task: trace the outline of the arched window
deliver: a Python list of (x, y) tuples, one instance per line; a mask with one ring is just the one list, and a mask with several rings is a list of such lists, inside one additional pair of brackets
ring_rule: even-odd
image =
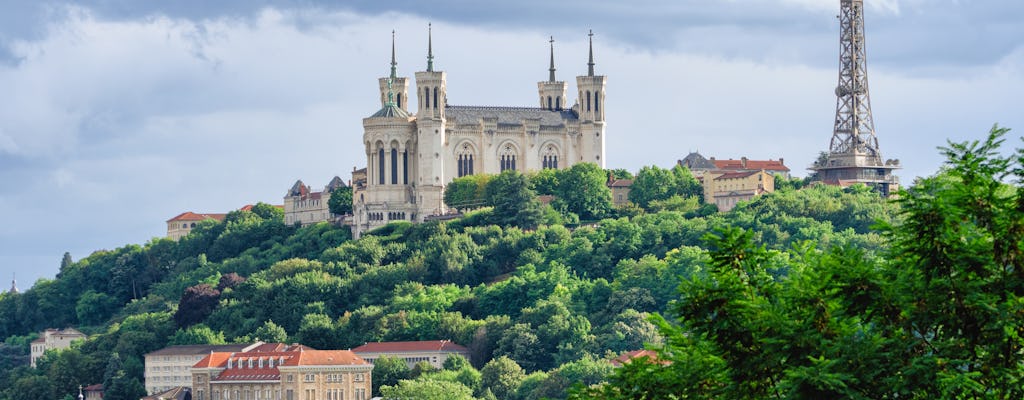
[(587, 91), (586, 94), (586, 103), (587, 111), (591, 111), (591, 95), (590, 91)]
[(458, 177), (474, 174), (474, 167), (473, 163), (474, 159), (474, 151), (469, 143), (463, 143), (456, 152), (457, 169)]
[(549, 145), (545, 147), (542, 153), (542, 168), (547, 169), (558, 169), (558, 152), (557, 148), (553, 145)]
[(408, 150), (404, 151), (403, 152), (402, 156), (403, 170), (403, 184), (409, 184), (408, 177)]
[(402, 97), (401, 93), (400, 93), (396, 95), (397, 105), (397, 107), (401, 108), (402, 106)]
[(547, 107), (549, 110), (552, 109), (552, 98), (553, 97), (549, 96), (547, 98)]
[(385, 153), (382, 147), (381, 149), (378, 150), (378, 169), (376, 173), (378, 176), (378, 183), (382, 185), (385, 184), (385, 177), (384, 173), (385, 169)]
[(561, 106), (560, 97), (559, 95), (555, 100), (555, 110), (561, 110)]
[(500, 171), (511, 170), (516, 170), (516, 150), (511, 144), (507, 144), (500, 150), (499, 155)]
[(195, 228), (196, 224), (195, 223), (191, 223), (190, 226), (190, 228)]
[(429, 88), (425, 87), (423, 89), (423, 96), (425, 103), (425, 108), (430, 108), (430, 103)]
[(183, 223), (182, 226), (183, 229), (188, 228), (188, 224), (187, 223)]
[(398, 154), (397, 149), (393, 148), (392, 147), (390, 156), (391, 158), (391, 184), (398, 184)]
[(594, 95), (594, 111), (598, 113), (600, 113), (600, 92), (595, 92)]
[(434, 87), (433, 98), (433, 103), (435, 107), (435, 108), (439, 107), (438, 91), (438, 87)]

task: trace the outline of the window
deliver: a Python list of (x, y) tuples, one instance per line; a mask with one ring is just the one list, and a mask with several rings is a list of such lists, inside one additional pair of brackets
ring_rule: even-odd
[(438, 89), (436, 86), (433, 90), (433, 103), (435, 107), (436, 108), (437, 108), (439, 104), (438, 97)]
[(591, 111), (591, 95), (590, 91), (587, 91), (586, 94), (586, 103), (587, 111)]
[(315, 382), (315, 374), (305, 374), (305, 378), (304, 381), (307, 382)]
[(510, 144), (506, 144), (499, 153), (499, 165), (501, 173), (506, 170), (516, 170), (516, 149)]
[(408, 151), (406, 150), (407, 151), (403, 151), (402, 155), (403, 171), (403, 184), (409, 184), (408, 173)]
[(558, 169), (558, 152), (557, 148), (553, 145), (548, 145), (545, 149), (542, 154), (542, 168), (547, 169)]
[(547, 107), (549, 110), (552, 109), (552, 104), (553, 104), (551, 95), (550, 97), (549, 95), (547, 98)]
[(290, 382), (294, 382), (294, 374), (289, 374), (287, 377), (287, 381)]
[(390, 157), (391, 155), (391, 184), (398, 184), (398, 156), (397, 149), (393, 148), (392, 147)]
[(365, 374), (363, 373), (355, 373), (353, 381), (356, 382), (361, 382), (365, 381)]
[(401, 93), (400, 93), (396, 95), (397, 103), (397, 105), (400, 109), (402, 106), (402, 97)]
[(424, 87), (423, 93), (423, 97), (425, 101), (425, 108), (430, 108), (430, 103), (429, 88)]
[(366, 400), (366, 389), (364, 388), (358, 388), (354, 389), (355, 400)]
[(594, 95), (594, 111), (598, 113), (600, 112), (600, 92), (595, 92)]
[(378, 171), (376, 172), (378, 176), (378, 183), (382, 185), (385, 184), (385, 177), (384, 173), (385, 165), (385, 153), (383, 149), (378, 149)]
[(561, 107), (560, 96), (557, 96), (555, 102), (555, 110), (561, 110)]
[(473, 155), (474, 151), (469, 143), (463, 143), (461, 147), (457, 151), (456, 156), (458, 177), (474, 174)]
[(285, 399), (288, 400), (294, 400), (294, 397), (293, 390), (289, 389), (285, 391)]
[(198, 389), (196, 393), (196, 400), (205, 400), (204, 396), (204, 392), (202, 389)]

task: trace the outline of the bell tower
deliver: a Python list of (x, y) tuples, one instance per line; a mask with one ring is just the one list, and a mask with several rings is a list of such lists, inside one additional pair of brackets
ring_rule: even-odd
[(446, 94), (446, 72), (434, 70), (432, 47), (432, 26), (428, 24), (428, 45), (427, 66), (425, 71), (415, 72), (418, 104), (418, 111), (416, 115), (418, 151), (416, 155), (417, 168), (416, 189), (417, 218), (421, 221), (425, 216), (444, 214), (447, 210), (443, 200), (444, 185), (449, 181), (444, 166), (445, 155), (444, 150), (447, 139), (445, 109), (447, 105)]
[(384, 107), (389, 101), (388, 96), (391, 92), (393, 96), (393, 101), (398, 108), (408, 111), (408, 78), (397, 76), (397, 65), (395, 53), (395, 32), (393, 29), (392, 34), (391, 63), (390, 76), (379, 78), (379, 83), (381, 107)]
[(547, 110), (561, 110), (566, 107), (566, 100), (567, 86), (564, 81), (557, 81), (555, 77), (555, 67), (553, 46), (554, 40), (552, 36), (549, 41), (550, 47), (550, 58), (549, 77), (547, 81), (538, 82), (538, 87), (540, 98), (540, 108)]
[(602, 75), (595, 75), (593, 44), (593, 31), (588, 33), (589, 43), (588, 72), (586, 76), (577, 76), (577, 85), (579, 93), (578, 102), (578, 113), (580, 121), (580, 162), (593, 162), (604, 168), (606, 163), (605, 156), (605, 140), (604, 136), (605, 128), (605, 94), (607, 78)]

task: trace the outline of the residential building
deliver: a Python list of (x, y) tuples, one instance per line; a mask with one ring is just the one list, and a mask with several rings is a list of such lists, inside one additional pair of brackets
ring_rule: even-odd
[(774, 191), (774, 176), (766, 171), (735, 172), (711, 171), (704, 175), (702, 181), (705, 203), (714, 204), (718, 206), (719, 211), (730, 211), (738, 202), (751, 200), (756, 196)]
[(195, 213), (190, 211), (186, 211), (168, 220), (167, 221), (167, 237), (176, 241), (183, 237), (188, 235), (199, 223), (206, 220), (223, 221), (226, 215), (222, 213)]
[(81, 389), (84, 399), (85, 400), (102, 400), (103, 398), (104, 389), (102, 384), (93, 384), (85, 387)]
[(30, 362), (31, 367), (35, 368), (37, 360), (44, 355), (47, 350), (56, 349), (65, 349), (70, 347), (72, 342), (86, 339), (86, 335), (76, 329), (70, 328), (64, 329), (47, 329), (41, 333), (39, 338), (33, 341), (30, 346), (31, 347)]
[(612, 202), (615, 207), (619, 207), (629, 203), (629, 195), (633, 181), (632, 179), (616, 179), (610, 176), (607, 186), (611, 191), (612, 195)]
[(312, 191), (311, 187), (307, 186), (300, 180), (296, 181), (284, 198), (284, 222), (289, 225), (298, 223), (304, 226), (324, 221), (332, 221), (336, 216), (329, 211), (329, 202), (331, 194), (335, 189), (347, 186), (339, 177), (335, 176), (321, 191), (317, 192)]
[(213, 352), (241, 352), (254, 350), (265, 343), (259, 342), (246, 344), (206, 345), (187, 345), (169, 346), (144, 355), (144, 367), (145, 387), (148, 394), (155, 394), (167, 391), (176, 387), (192, 388), (192, 381), (191, 366)]
[(300, 400), (366, 400), (370, 398), (373, 366), (349, 350), (313, 350), (300, 346), (279, 351), (217, 352), (210, 353), (192, 367), (194, 385), (192, 389), (193, 400)]
[(742, 172), (765, 171), (770, 174), (775, 175), (780, 175), (789, 180), (790, 174), (790, 169), (784, 165), (784, 159), (780, 157), (777, 161), (772, 159), (766, 160), (753, 160), (743, 157), (737, 160), (731, 159), (719, 160), (714, 157), (706, 158), (697, 152), (692, 152), (682, 159), (677, 161), (677, 164), (688, 168), (698, 178), (710, 171), (733, 172)]
[(351, 350), (370, 363), (383, 356), (403, 359), (407, 364), (411, 368), (421, 361), (429, 362), (433, 367), (440, 369), (449, 357), (457, 354), (469, 359), (469, 352), (467, 348), (447, 340), (438, 340), (434, 341), (377, 342), (367, 343)]
[(448, 214), (443, 198), (444, 187), (455, 178), (478, 173), (496, 174), (506, 170), (526, 171), (553, 168), (566, 168), (581, 162), (592, 162), (605, 167), (605, 98), (607, 77), (595, 74), (591, 39), (587, 73), (576, 77), (577, 100), (571, 106), (569, 102), (567, 82), (555, 79), (553, 40), (548, 80), (537, 83), (538, 107), (457, 106), (448, 104), (446, 72), (434, 69), (432, 43), (429, 33), (426, 70), (415, 73), (415, 101), (409, 96), (410, 79), (398, 75), (393, 45), (390, 75), (379, 79), (380, 109), (363, 120), (363, 139), (367, 160), (367, 186), (353, 197), (353, 232), (357, 238), (361, 232), (398, 220), (421, 222), (431, 216)]
[(659, 361), (657, 351), (643, 349), (641, 350), (637, 350), (626, 352), (615, 358), (609, 361), (614, 367), (620, 367), (636, 359), (645, 357), (650, 359), (652, 361), (664, 365), (670, 364), (670, 361)]

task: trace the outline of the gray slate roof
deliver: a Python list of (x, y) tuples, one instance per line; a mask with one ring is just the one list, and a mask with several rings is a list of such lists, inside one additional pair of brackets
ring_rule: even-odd
[(564, 125), (566, 121), (573, 121), (578, 120), (578, 115), (572, 110), (551, 111), (546, 109), (525, 107), (503, 107), (481, 106), (447, 106), (445, 110), (447, 119), (458, 124), (476, 124), (483, 118), (498, 118), (498, 125), (521, 125), (524, 120), (540, 118), (540, 124), (546, 126), (559, 126)]

